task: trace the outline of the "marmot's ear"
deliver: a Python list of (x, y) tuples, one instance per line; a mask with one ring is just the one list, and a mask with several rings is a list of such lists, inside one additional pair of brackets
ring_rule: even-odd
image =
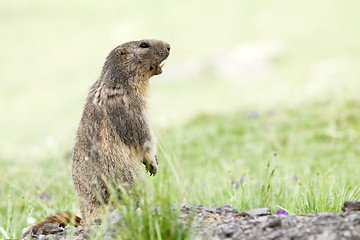
[(119, 47), (115, 49), (115, 52), (120, 55), (125, 55), (126, 54), (126, 50), (124, 48), (120, 47)]

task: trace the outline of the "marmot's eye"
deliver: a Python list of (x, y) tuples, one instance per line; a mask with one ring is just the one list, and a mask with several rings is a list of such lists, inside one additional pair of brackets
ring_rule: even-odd
[(141, 43), (139, 47), (142, 48), (149, 48), (149, 45), (146, 43)]

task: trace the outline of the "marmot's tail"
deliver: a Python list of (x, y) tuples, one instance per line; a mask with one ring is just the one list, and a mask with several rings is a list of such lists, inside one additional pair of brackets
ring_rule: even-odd
[(23, 230), (22, 234), (21, 239), (25, 238), (28, 235), (33, 233), (37, 233), (40, 229), (44, 229), (45, 224), (58, 224), (56, 225), (60, 227), (64, 227), (67, 225), (72, 225), (79, 226), (81, 221), (81, 218), (69, 212), (65, 211), (66, 212), (61, 212), (56, 214), (53, 216), (48, 217), (43, 221), (35, 224)]

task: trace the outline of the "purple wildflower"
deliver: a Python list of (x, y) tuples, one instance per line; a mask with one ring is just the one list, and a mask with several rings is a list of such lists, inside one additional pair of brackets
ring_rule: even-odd
[(298, 181), (298, 177), (295, 173), (293, 176), (293, 182), (297, 183), (296, 182)]
[(40, 198), (41, 200), (46, 199), (46, 200), (51, 201), (52, 199), (53, 198), (45, 193), (42, 193), (40, 196)]
[(225, 205), (224, 208), (231, 208), (231, 206), (229, 205)]
[(301, 211), (297, 211), (297, 214), (304, 214), (306, 212), (302, 209), (299, 210)]
[(279, 215), (289, 215), (287, 214), (289, 213), (284, 210), (278, 210), (276, 214)]
[(199, 208), (202, 208), (204, 206), (202, 205), (198, 205)]
[(240, 181), (239, 181), (242, 185), (245, 181), (245, 180), (244, 176), (241, 176)]
[(232, 181), (231, 183), (232, 187), (233, 187), (237, 190), (239, 186), (239, 183), (235, 181)]

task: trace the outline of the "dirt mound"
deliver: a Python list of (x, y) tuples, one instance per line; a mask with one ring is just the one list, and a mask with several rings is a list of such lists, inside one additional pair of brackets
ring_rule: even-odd
[(327, 240), (350, 239), (360, 239), (360, 202), (345, 202), (342, 213), (338, 214), (330, 212), (302, 215), (271, 215), (270, 210), (266, 208), (254, 209), (243, 212), (238, 212), (234, 209), (225, 207), (204, 207), (192, 206), (183, 204), (181, 207), (182, 213), (181, 218), (184, 218), (193, 211), (195, 211), (195, 217), (193, 226), (200, 234), (197, 239), (259, 239), (263, 240), (278, 239), (322, 239)]
[[(171, 208), (176, 209), (180, 207), (180, 220), (183, 221), (189, 217), (193, 218), (192, 228), (196, 235), (195, 239), (259, 239), (263, 240), (278, 239), (299, 239), (334, 240), (343, 239), (360, 240), (360, 202), (344, 202), (343, 213), (334, 213), (330, 212), (309, 214), (305, 215), (272, 215), (269, 209), (265, 208), (253, 209), (243, 212), (239, 212), (229, 206), (221, 207), (206, 207), (183, 204), (179, 205), (175, 204)], [(97, 224), (85, 227), (70, 227), (62, 228), (58, 226), (49, 224), (45, 226), (36, 233), (31, 234), (32, 239), (85, 239), (88, 235), (90, 231), (94, 231), (98, 228)], [(123, 219), (121, 215), (120, 211), (116, 210), (109, 215), (105, 228), (109, 235), (105, 238), (110, 239), (114, 238), (113, 232)]]

